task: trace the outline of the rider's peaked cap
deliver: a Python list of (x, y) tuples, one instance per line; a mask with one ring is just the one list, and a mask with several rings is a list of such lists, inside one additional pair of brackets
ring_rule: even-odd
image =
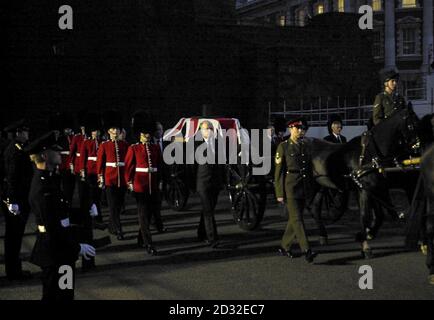
[(393, 79), (398, 80), (399, 78), (399, 73), (394, 70), (385, 70), (381, 75), (381, 79), (382, 83), (388, 82), (389, 81)]
[(37, 138), (24, 148), (24, 151), (29, 154), (37, 154), (43, 151), (48, 149), (57, 151), (61, 151), (62, 149), (61, 147), (57, 145), (56, 140), (56, 135), (55, 131), (50, 131), (45, 134)]

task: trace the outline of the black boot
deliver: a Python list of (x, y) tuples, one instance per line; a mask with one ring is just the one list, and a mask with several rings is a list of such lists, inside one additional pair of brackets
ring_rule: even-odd
[(278, 251), (278, 255), (283, 256), (285, 256), (291, 259), (295, 257), (294, 256), (289, 248), (289, 250), (287, 250), (281, 247), (279, 247)]
[(149, 244), (145, 246), (145, 248), (148, 254), (154, 256), (158, 255), (157, 254), (157, 250), (151, 245)]
[(306, 250), (305, 254), (305, 258), (308, 263), (313, 263), (314, 259), (318, 254), (315, 251), (314, 253), (311, 249), (307, 249), (309, 250)]

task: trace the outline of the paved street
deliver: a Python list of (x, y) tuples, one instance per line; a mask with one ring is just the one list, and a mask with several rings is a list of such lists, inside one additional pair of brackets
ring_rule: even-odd
[[(168, 232), (162, 235), (154, 233), (154, 241), (160, 255), (153, 257), (149, 256), (135, 245), (138, 226), (133, 199), (128, 195), (126, 213), (121, 217), (126, 233), (126, 240), (118, 241), (112, 236), (112, 244), (97, 250), (97, 270), (82, 274), (78, 268), (76, 283), (76, 299), (434, 299), (434, 287), (427, 284), (427, 269), (424, 264), (424, 256), (419, 252), (406, 252), (403, 247), (404, 226), (387, 218), (377, 240), (371, 242), (376, 256), (373, 260), (362, 260), (354, 238), (358, 225), (357, 213), (353, 210), (336, 224), (329, 226), (330, 244), (325, 247), (319, 247), (317, 233), (311, 217), (306, 217), (309, 234), (315, 250), (321, 253), (313, 265), (309, 265), (301, 258), (290, 260), (275, 254), (286, 223), (280, 207), (270, 199), (260, 230), (247, 232), (242, 230), (233, 222), (227, 194), (221, 194), (216, 215), (222, 246), (218, 249), (212, 249), (197, 241), (196, 234), (200, 208), (197, 197), (190, 198), (187, 210), (182, 212), (172, 212), (164, 202), (162, 212)], [(0, 224), (0, 299), (41, 299), (41, 285), (38, 278), (24, 283), (11, 283), (6, 280), (4, 270), (3, 246), (4, 224), (2, 216)], [(373, 290), (361, 290), (358, 285), (359, 279), (358, 268), (366, 263), (373, 267)], [(32, 218), (28, 225), (23, 246), (23, 257), (27, 261), (34, 242), (34, 222)], [(38, 273), (40, 269), (25, 261), (24, 268)], [(96, 239), (105, 236), (106, 232), (96, 231)], [(103, 219), (107, 219), (107, 211)]]

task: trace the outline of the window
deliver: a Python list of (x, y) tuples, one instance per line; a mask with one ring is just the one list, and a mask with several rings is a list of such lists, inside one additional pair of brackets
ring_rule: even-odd
[(338, 0), (338, 11), (341, 12), (345, 12), (345, 0)]
[(412, 28), (406, 28), (402, 29), (402, 51), (403, 55), (411, 55), (416, 54), (416, 29)]
[(402, 8), (413, 8), (417, 7), (416, 0), (402, 0)]
[(372, 0), (372, 7), (374, 11), (381, 11), (382, 9), (382, 3), (381, 1), (383, 0)]
[(306, 15), (306, 11), (303, 9), (302, 9), (297, 12), (297, 21), (299, 26), (305, 26)]
[(324, 12), (324, 5), (322, 4), (318, 4), (316, 7), (316, 14), (323, 14)]

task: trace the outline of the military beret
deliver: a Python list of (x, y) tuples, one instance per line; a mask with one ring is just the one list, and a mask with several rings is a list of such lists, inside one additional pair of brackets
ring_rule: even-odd
[(24, 151), (28, 153), (29, 154), (37, 154), (43, 151), (48, 149), (56, 151), (60, 151), (63, 149), (58, 145), (57, 144), (56, 139), (56, 135), (55, 131), (51, 131), (39, 137), (33, 141), (24, 148)]

